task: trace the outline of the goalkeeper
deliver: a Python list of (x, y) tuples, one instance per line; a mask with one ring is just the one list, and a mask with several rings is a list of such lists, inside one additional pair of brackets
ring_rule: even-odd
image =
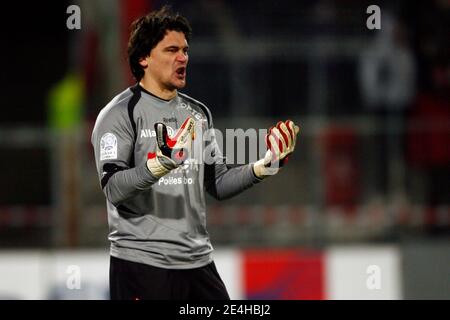
[(227, 199), (247, 189), (277, 172), (294, 150), (298, 129), (292, 121), (280, 122), (269, 130), (266, 140), (268, 149), (264, 158), (254, 163), (230, 169), (225, 164), (213, 135), (206, 143), (205, 150), (209, 148), (212, 161), (201, 161), (195, 151), (196, 144), (205, 142), (198, 135), (199, 129), (213, 129), (211, 113), (205, 105), (178, 91), (185, 87), (188, 58), (188, 46), (191, 29), (186, 19), (165, 7), (135, 21), (132, 25), (128, 48), (129, 65), (137, 83), (119, 94), (101, 110), (96, 121), (91, 140), (94, 150), (98, 175), (106, 200), (109, 227), (110, 253), (110, 299), (230, 299), (226, 289), (217, 271), (211, 256), (213, 250), (206, 227), (206, 208), (204, 190), (217, 199)]

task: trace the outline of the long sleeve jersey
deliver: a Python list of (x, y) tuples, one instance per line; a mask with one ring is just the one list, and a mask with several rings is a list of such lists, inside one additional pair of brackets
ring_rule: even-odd
[[(227, 199), (261, 181), (254, 175), (251, 164), (233, 168), (227, 167), (214, 135), (211, 113), (205, 105), (179, 92), (172, 100), (163, 100), (151, 94), (138, 84), (127, 89), (118, 95), (100, 111), (95, 124), (91, 140), (94, 150), (98, 176), (106, 201), (109, 229), (108, 239), (111, 243), (110, 254), (114, 257), (164, 268), (183, 269), (202, 267), (212, 261), (211, 254), (213, 250), (206, 226), (206, 211), (205, 190), (217, 199)], [(151, 174), (146, 165), (149, 153), (156, 151), (155, 122), (161, 122), (167, 125), (169, 135), (173, 135), (188, 116), (195, 120), (195, 137), (190, 155), (183, 165), (158, 179)]]

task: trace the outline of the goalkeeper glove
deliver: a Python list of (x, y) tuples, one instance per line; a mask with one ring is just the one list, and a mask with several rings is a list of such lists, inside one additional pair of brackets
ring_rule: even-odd
[(294, 151), (297, 135), (299, 131), (299, 127), (294, 124), (290, 119), (284, 122), (278, 122), (276, 126), (270, 128), (266, 136), (266, 145), (268, 149), (263, 159), (261, 159), (254, 163), (253, 170), (256, 176), (261, 179), (265, 178), (268, 176), (278, 173), (279, 169), (287, 163), (289, 155)]
[(173, 138), (169, 137), (168, 134), (166, 125), (162, 123), (155, 123), (156, 141), (156, 153), (148, 153), (147, 167), (154, 177), (160, 178), (172, 170), (178, 167), (188, 158), (192, 140), (194, 139), (194, 127), (195, 121), (189, 117), (184, 122)]

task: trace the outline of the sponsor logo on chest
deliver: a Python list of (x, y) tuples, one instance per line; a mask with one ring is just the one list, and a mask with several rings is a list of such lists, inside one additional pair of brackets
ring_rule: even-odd
[[(156, 133), (155, 130), (149, 129), (141, 129), (140, 138), (147, 138), (156, 137)], [(168, 126), (167, 127), (168, 135), (171, 137), (173, 137), (175, 133), (175, 131), (172, 127)]]

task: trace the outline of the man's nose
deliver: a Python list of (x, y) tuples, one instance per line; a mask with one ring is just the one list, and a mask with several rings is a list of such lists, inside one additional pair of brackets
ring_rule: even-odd
[(188, 59), (188, 54), (184, 52), (180, 52), (177, 56), (177, 60), (181, 62), (186, 62)]

